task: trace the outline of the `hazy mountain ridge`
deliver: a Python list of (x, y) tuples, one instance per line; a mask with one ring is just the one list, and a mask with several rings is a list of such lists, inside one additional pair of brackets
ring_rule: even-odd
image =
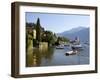
[(67, 38), (72, 39), (73, 40), (77, 35), (80, 39), (80, 41), (84, 42), (89, 41), (89, 28), (83, 27), (76, 27), (78, 28), (74, 28), (70, 30), (59, 33), (57, 33), (57, 36), (63, 36)]

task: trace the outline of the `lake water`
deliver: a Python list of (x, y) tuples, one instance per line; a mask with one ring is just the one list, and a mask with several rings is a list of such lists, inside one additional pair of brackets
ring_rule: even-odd
[(71, 50), (72, 49), (68, 46), (64, 46), (64, 49), (56, 49), (55, 47), (51, 47), (47, 50), (43, 49), (45, 50), (39, 50), (38, 48), (32, 49), (31, 48), (28, 52), (27, 50), (26, 59), (26, 67), (42, 66), (54, 66), (69, 65), (78, 65), (82, 64), (80, 65), (85, 64), (89, 64), (89, 45), (83, 44), (83, 50), (81, 50), (78, 54), (66, 56), (65, 54), (66, 52)]

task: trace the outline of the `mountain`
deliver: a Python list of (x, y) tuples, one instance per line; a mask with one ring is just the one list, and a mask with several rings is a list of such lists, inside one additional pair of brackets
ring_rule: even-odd
[(74, 28), (70, 30), (59, 33), (55, 34), (58, 36), (62, 36), (68, 38), (72, 40), (76, 38), (74, 37), (79, 37), (81, 42), (84, 42), (89, 41), (89, 28), (83, 27), (76, 27), (78, 28)]

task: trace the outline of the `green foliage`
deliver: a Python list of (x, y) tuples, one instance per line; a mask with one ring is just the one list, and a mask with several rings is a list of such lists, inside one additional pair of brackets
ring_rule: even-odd
[(67, 42), (69, 42), (69, 39), (64, 37), (62, 37), (62, 41)]
[(55, 35), (50, 31), (44, 31), (44, 33), (42, 35), (42, 41), (44, 42), (48, 42), (49, 45), (53, 45), (55, 43), (56, 39), (56, 35)]
[(26, 22), (26, 27), (34, 27), (35, 25), (35, 23), (30, 23)]
[[(40, 24), (40, 20), (38, 17), (36, 24), (34, 23), (26, 23), (26, 30), (27, 28), (26, 33), (26, 46), (27, 48), (30, 44), (32, 40), (33, 46), (38, 46), (39, 44), (39, 42), (48, 42), (49, 47), (51, 45), (58, 45), (62, 42), (69, 42), (69, 39), (64, 37), (57, 37), (56, 34), (51, 31), (45, 31), (43, 27), (42, 28)], [(33, 34), (33, 29), (37, 30), (36, 31), (36, 39), (33, 39), (34, 35), (33, 36), (34, 32)]]
[(57, 41), (61, 41), (68, 42), (70, 40), (68, 38), (62, 37), (58, 37)]
[(60, 45), (62, 41), (62, 44), (64, 42), (65, 43), (69, 42), (69, 39), (64, 37), (58, 37), (56, 43), (55, 41), (55, 45)]

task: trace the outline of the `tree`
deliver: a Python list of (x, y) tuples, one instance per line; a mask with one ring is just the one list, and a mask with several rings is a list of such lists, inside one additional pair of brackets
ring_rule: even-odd
[(69, 42), (69, 39), (64, 37), (60, 37), (60, 35), (57, 39), (57, 42), (56, 40), (55, 45), (60, 45), (60, 44)]
[(44, 31), (43, 35), (42, 36), (42, 41), (44, 42), (48, 42), (49, 46), (54, 44), (55, 43), (55, 39), (54, 34), (50, 31)]
[(67, 42), (69, 42), (69, 39), (65, 37), (62, 37), (62, 41)]
[(35, 25), (35, 23), (30, 23), (26, 22), (26, 27), (34, 27)]
[(41, 40), (41, 30), (40, 19), (38, 17), (37, 22), (35, 28), (36, 26), (36, 39), (39, 43)]

